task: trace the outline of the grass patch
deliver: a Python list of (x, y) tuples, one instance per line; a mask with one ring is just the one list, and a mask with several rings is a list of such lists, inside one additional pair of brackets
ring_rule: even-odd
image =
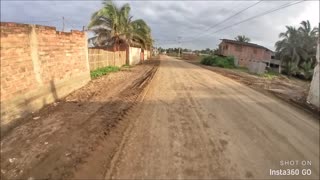
[(226, 57), (218, 56), (206, 56), (205, 58), (204, 56), (200, 62), (202, 64), (212, 66), (216, 66), (224, 68), (235, 68), (234, 61), (234, 57), (230, 56)]
[(90, 72), (90, 75), (92, 79), (94, 79), (107, 74), (111, 72), (116, 72), (120, 70), (120, 68), (115, 66), (106, 66), (108, 67), (99, 68)]
[(265, 73), (259, 76), (266, 78), (266, 79), (270, 79), (270, 80), (274, 78), (279, 76), (280, 74), (278, 72), (270, 71), (266, 73)]
[(126, 64), (121, 67), (126, 68), (131, 68), (133, 66), (131, 66), (127, 64)]
[(242, 72), (246, 72), (249, 73), (249, 71), (247, 67), (243, 67), (239, 66), (235, 68), (237, 69), (237, 70)]

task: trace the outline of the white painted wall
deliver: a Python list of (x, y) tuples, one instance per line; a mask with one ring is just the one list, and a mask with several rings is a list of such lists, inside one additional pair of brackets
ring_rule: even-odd
[(129, 65), (135, 65), (139, 63), (140, 63), (140, 56), (141, 50), (140, 48), (130, 47), (129, 48)]
[(148, 58), (148, 51), (146, 50), (144, 50), (144, 60), (147, 60)]
[(319, 73), (320, 65), (319, 67), (320, 59), (319, 61), (320, 51), (320, 47), (319, 43), (320, 39), (318, 41), (317, 52), (317, 57), (316, 55), (317, 60), (317, 64), (314, 70), (313, 78), (311, 84), (309, 92), (308, 98), (307, 98), (310, 103), (318, 107), (320, 107), (319, 93), (319, 80), (320, 76)]

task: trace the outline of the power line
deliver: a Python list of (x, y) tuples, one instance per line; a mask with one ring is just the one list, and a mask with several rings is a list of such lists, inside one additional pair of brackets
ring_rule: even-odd
[(206, 34), (205, 32), (207, 32), (211, 29), (217, 26), (218, 26), (223, 23), (238, 15), (251, 8), (257, 5), (263, 1), (264, 0), (261, 0), (257, 2), (239, 11), (223, 20), (209, 27), (205, 30), (204, 31), (204, 34), (201, 34), (196, 37), (192, 38), (191, 40), (192, 40), (205, 35)]
[(288, 7), (304, 2), (306, 0), (302, 0), (302, 1), (297, 2), (284, 6), (278, 8), (273, 10), (268, 11), (252, 17), (246, 19), (231, 25), (225, 27), (218, 30), (212, 33), (216, 33), (218, 32), (226, 29), (240, 24), (246, 22), (255, 18), (257, 18), (271, 13), (285, 8)]
[[(300, 1), (292, 3), (288, 3), (283, 5), (279, 7), (278, 8), (263, 12), (263, 13), (256, 15), (246, 19), (230, 25), (217, 30), (217, 31), (212, 32), (210, 35), (214, 34), (221, 31), (232, 27), (243, 23), (256, 18), (263, 16), (267, 14), (269, 14), (276, 11), (292, 6), (303, 2), (307, 0), (303, 0), (301, 1)], [(190, 40), (183, 41), (186, 42), (193, 41), (194, 39)]]

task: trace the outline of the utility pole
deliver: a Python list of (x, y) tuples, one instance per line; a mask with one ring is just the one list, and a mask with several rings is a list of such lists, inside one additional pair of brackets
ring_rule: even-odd
[(179, 48), (179, 52), (178, 57), (182, 56), (181, 55), (181, 38), (183, 37), (179, 36), (178, 35), (178, 40)]
[(64, 17), (62, 17), (63, 21), (62, 33), (63, 32), (64, 32), (65, 25), (65, 21)]

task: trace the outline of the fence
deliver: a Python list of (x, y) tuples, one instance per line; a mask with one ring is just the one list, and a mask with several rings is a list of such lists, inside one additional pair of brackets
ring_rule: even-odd
[[(148, 50), (144, 50), (144, 52), (142, 52), (141, 48), (131, 47), (127, 48), (123, 47), (119, 48), (122, 50), (118, 51), (114, 51), (110, 49), (96, 48), (89, 48), (88, 52), (89, 54), (89, 58), (90, 70), (94, 70), (98, 68), (109, 66), (116, 66), (120, 67), (126, 64), (127, 63), (129, 63), (129, 65), (135, 65), (143, 61), (144, 60), (149, 60), (151, 56), (151, 52)], [(128, 62), (126, 61), (127, 59), (128, 57)]]
[(45, 105), (53, 102), (58, 99), (63, 97), (86, 84), (90, 79), (88, 56), (87, 37), (85, 33), (80, 31), (62, 32), (58, 32), (55, 27), (12, 23), (2, 23), (1, 24), (1, 117), (1, 130), (13, 122), (13, 120), (31, 113), (39, 109)]
[(98, 68), (109, 66), (116, 66), (120, 67), (126, 64), (126, 51), (112, 51), (104, 49), (89, 48), (88, 52), (89, 54), (89, 58), (90, 70), (94, 70)]
[[(141, 62), (141, 49), (130, 47), (127, 53), (123, 48), (119, 51), (113, 51), (102, 49), (88, 49), (86, 33), (80, 31), (62, 32), (56, 31), (56, 27), (1, 22), (1, 122), (1, 130), (5, 129), (15, 124), (15, 120), (42, 108), (44, 105), (49, 104), (67, 95), (73, 91), (85, 85), (90, 79), (90, 70), (94, 70), (101, 67), (110, 66), (121, 66), (126, 64), (126, 58), (133, 65)], [(150, 52), (146, 52), (146, 56), (150, 56)]]

